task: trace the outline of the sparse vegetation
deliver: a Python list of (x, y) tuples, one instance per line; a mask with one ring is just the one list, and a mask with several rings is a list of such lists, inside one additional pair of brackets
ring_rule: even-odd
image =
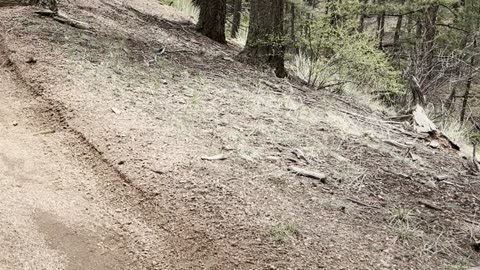
[(467, 264), (463, 263), (457, 263), (459, 264), (455, 264), (447, 267), (446, 270), (469, 270), (469, 266)]
[(293, 224), (280, 224), (278, 225), (277, 225), (272, 228), (271, 229), (269, 233), (273, 240), (280, 243), (285, 243), (293, 239), (297, 238), (300, 232), (297, 226)]
[(390, 214), (389, 222), (391, 225), (402, 224), (410, 224), (412, 216), (411, 212), (412, 211), (405, 208), (396, 208), (392, 210), (391, 209)]

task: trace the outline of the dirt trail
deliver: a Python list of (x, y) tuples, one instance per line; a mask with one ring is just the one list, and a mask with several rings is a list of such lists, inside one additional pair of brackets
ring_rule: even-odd
[[(120, 231), (123, 223), (135, 223), (135, 218), (124, 215), (107, 203), (98, 187), (101, 182), (106, 180), (97, 174), (87, 161), (81, 162), (72, 156), (71, 148), (66, 147), (65, 141), (73, 138), (67, 131), (59, 130), (53, 134), (55, 123), (44, 119), (41, 112), (45, 112), (53, 118), (55, 113), (45, 107), (45, 101), (38, 97), (32, 96), (29, 90), (17, 77), (6, 55), (0, 52), (0, 92), (2, 96), (0, 101), (0, 182), (2, 187), (0, 194), (0, 261), (0, 269), (65, 269), (69, 270), (88, 269), (130, 269), (140, 267), (134, 260), (137, 254), (128, 242), (140, 232), (124, 234)], [(121, 235), (132, 235), (127, 238)], [(142, 230), (140, 225), (137, 230)]]

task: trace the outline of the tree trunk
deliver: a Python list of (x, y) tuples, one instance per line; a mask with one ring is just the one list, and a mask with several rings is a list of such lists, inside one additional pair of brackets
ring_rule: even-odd
[(233, 13), (233, 19), (231, 32), (231, 36), (232, 38), (236, 38), (240, 27), (241, 21), (242, 4), (242, 0), (234, 0)]
[(214, 40), (220, 43), (226, 43), (225, 31), (226, 13), (226, 0), (199, 0), (195, 1), (200, 4), (200, 12), (199, 19), (197, 25), (197, 31)]
[[(475, 52), (472, 52), (472, 55), (470, 61), (470, 72), (469, 77), (467, 81), (465, 92), (464, 94), (463, 101), (460, 118), (460, 122), (463, 124), (465, 119), (467, 104), (468, 106), (468, 101), (472, 84), (473, 80), (473, 72), (475, 65)], [(475, 36), (472, 50), (474, 51), (475, 50), (477, 46), (477, 41)]]
[(290, 37), (292, 44), (294, 44), (296, 43), (295, 26), (296, 14), (295, 10), (295, 6), (292, 2), (290, 5), (291, 22), (290, 20)]
[(381, 51), (383, 48), (383, 41), (385, 33), (385, 14), (383, 11), (377, 18), (377, 34), (379, 45), (378, 47)]
[(251, 3), (249, 31), (248, 33), (247, 42), (242, 54), (249, 59), (262, 63), (266, 63), (276, 70), (275, 72), (278, 77), (285, 77), (288, 75), (285, 68), (284, 63), (285, 48), (283, 28), (284, 10), (284, 0), (252, 0)]
[(399, 50), (401, 45), (400, 40), (400, 36), (402, 28), (403, 20), (403, 15), (399, 15), (397, 19), (397, 23), (395, 29), (393, 44), (393, 46), (395, 50)]
[(364, 24), (365, 18), (366, 6), (368, 2), (368, 0), (364, 0), (363, 2), (362, 0), (362, 6), (360, 15), (358, 28), (358, 32), (362, 33), (364, 30)]
[(431, 68), (433, 63), (434, 49), (434, 43), (436, 35), (436, 23), (439, 6), (438, 4), (433, 4), (427, 8), (425, 16), (424, 29), (423, 40), (422, 44), (423, 52), (422, 52), (424, 59), (423, 59), (426, 63), (427, 69)]

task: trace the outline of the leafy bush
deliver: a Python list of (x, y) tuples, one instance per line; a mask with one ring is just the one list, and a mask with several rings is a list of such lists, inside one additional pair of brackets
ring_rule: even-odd
[(402, 94), (404, 90), (402, 85), (400, 73), (392, 65), (386, 54), (377, 48), (378, 44), (377, 40), (367, 34), (358, 32), (358, 19), (355, 14), (359, 7), (359, 0), (349, 0), (330, 8), (335, 10), (335, 15), (325, 15), (321, 13), (311, 16), (312, 20), (304, 23), (309, 27), (309, 35), (299, 41), (302, 49), (300, 53), (294, 57), (294, 68), (299, 77), (311, 84), (321, 88), (335, 85), (354, 84), (358, 89), (372, 93), (388, 101), (392, 101), (395, 96)]

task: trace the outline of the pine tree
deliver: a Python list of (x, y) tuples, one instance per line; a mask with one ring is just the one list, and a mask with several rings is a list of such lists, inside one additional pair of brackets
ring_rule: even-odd
[(253, 60), (268, 64), (275, 69), (275, 74), (279, 77), (285, 77), (288, 75), (284, 65), (285, 47), (283, 25), (285, 1), (283, 0), (252, 0), (250, 4), (250, 21), (247, 42), (242, 54)]

